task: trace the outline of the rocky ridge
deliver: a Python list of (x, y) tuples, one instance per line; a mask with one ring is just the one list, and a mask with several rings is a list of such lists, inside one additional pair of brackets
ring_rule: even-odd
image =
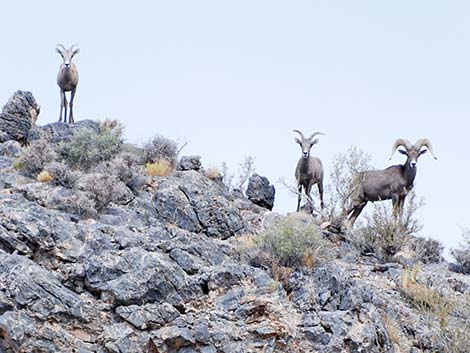
[[(412, 270), (396, 263), (380, 264), (373, 258), (361, 255), (353, 246), (325, 230), (321, 231), (329, 246), (318, 255), (318, 263), (310, 268), (292, 269), (283, 277), (272, 268), (248, 261), (239, 248), (239, 240), (248, 235), (255, 237), (267, 226), (281, 217), (239, 195), (231, 195), (220, 181), (208, 178), (203, 172), (198, 158), (183, 158), (177, 171), (166, 177), (155, 178), (152, 191), (141, 191), (124, 203), (112, 203), (93, 218), (80, 219), (55, 205), (67, 189), (22, 176), (13, 167), (14, 161), (21, 153), (24, 136), (31, 141), (39, 136), (48, 138), (53, 143), (67, 140), (75, 128), (57, 123), (40, 127), (32, 127), (19, 137), (0, 124), (1, 136), (9, 136), (0, 146), (0, 352), (72, 352), (89, 353), (176, 352), (180, 353), (251, 352), (445, 352), (443, 341), (433, 328), (439, 329), (439, 318), (434, 319), (415, 306), (404, 291), (404, 276)], [(467, 276), (450, 272), (445, 263), (424, 265), (414, 275), (413, 279), (428, 286), (445, 297), (463, 299), (469, 296), (470, 280)], [(272, 194), (267, 181), (258, 177), (252, 182), (250, 195)], [(22, 100), (17, 110), (23, 114), (32, 110), (27, 105), (36, 103), (30, 100)], [(458, 320), (462, 312), (455, 309), (446, 320)], [(267, 182), (267, 191), (261, 192), (253, 185)], [(93, 122), (82, 122), (76, 125), (93, 126)]]

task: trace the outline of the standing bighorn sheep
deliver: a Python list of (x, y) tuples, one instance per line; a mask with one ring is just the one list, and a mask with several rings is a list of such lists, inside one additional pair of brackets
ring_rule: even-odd
[[(382, 170), (364, 171), (360, 176), (361, 181), (359, 187), (359, 193), (352, 206), (345, 214), (350, 216), (348, 219), (352, 228), (357, 218), (368, 202), (372, 202), (392, 199), (393, 213), (395, 219), (401, 219), (403, 212), (403, 206), (405, 198), (412, 188), (417, 169), (416, 167), (418, 158), (428, 150), (436, 160), (431, 143), (427, 138), (419, 139), (413, 146), (407, 139), (397, 139), (393, 145), (392, 150), (391, 158), (398, 147), (402, 146), (406, 149), (398, 151), (407, 156), (406, 162), (402, 165), (395, 165)], [(427, 149), (421, 150), (424, 145)]]
[(317, 135), (324, 135), (320, 132), (316, 132), (306, 139), (300, 130), (292, 130), (300, 135), (301, 139), (295, 138), (295, 140), (300, 146), (302, 151), (302, 155), (298, 162), (295, 173), (296, 181), (297, 179), (298, 196), (297, 212), (300, 210), (302, 187), (304, 190), (309, 204), (313, 209), (313, 201), (310, 193), (313, 185), (317, 184), (321, 203), (321, 208), (324, 209), (323, 196), (323, 168), (321, 160), (316, 157), (310, 157), (310, 150), (314, 144), (318, 143), (318, 139), (312, 140)]
[(71, 62), (73, 56), (80, 52), (78, 48), (74, 49), (74, 44), (67, 50), (62, 44), (58, 44), (56, 51), (63, 57), (63, 63), (61, 64), (57, 78), (57, 83), (60, 88), (61, 101), (59, 122), (62, 122), (62, 112), (64, 109), (64, 122), (67, 122), (67, 102), (65, 92), (71, 92), (71, 96), (69, 105), (70, 109), (68, 123), (74, 123), (73, 112), (73, 102), (79, 79), (78, 71), (74, 63)]

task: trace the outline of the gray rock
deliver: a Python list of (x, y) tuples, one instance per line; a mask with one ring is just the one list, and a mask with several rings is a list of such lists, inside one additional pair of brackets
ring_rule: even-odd
[(203, 231), (209, 236), (225, 239), (234, 235), (243, 233), (250, 225), (244, 222), (240, 214), (240, 210), (230, 201), (230, 196), (226, 194), (225, 190), (201, 174), (194, 171), (175, 173), (160, 184), (159, 190), (155, 193), (153, 201), (158, 214), (162, 218), (168, 223), (172, 223), (183, 229), (193, 232)]
[(275, 195), (275, 187), (269, 183), (269, 180), (265, 177), (254, 173), (249, 179), (247, 188), (246, 195), (250, 201), (261, 207), (266, 208), (271, 211), (274, 205)]
[(45, 139), (49, 141), (54, 144), (58, 144), (69, 141), (73, 136), (74, 132), (79, 130), (85, 128), (95, 131), (97, 134), (99, 131), (99, 123), (95, 121), (91, 120), (82, 120), (72, 124), (68, 124), (63, 122), (56, 122), (40, 126), (35, 127), (30, 133), (29, 138), (29, 142), (39, 139)]
[(6, 156), (7, 157), (16, 158), (20, 156), (22, 152), (22, 148), (19, 142), (14, 140), (10, 140), (3, 143), (0, 143), (0, 155)]
[(192, 170), (199, 171), (201, 168), (201, 160), (200, 162), (201, 157), (199, 156), (182, 156), (177, 166), (177, 170), (182, 171), (187, 171)]
[(31, 129), (35, 124), (40, 111), (40, 108), (33, 96), (31, 92), (17, 91), (13, 95), (4, 106), (0, 115), (0, 142), (11, 140), (17, 141), (21, 143), (26, 143)]
[(175, 326), (167, 326), (155, 331), (155, 336), (165, 344), (169, 349), (177, 350), (183, 347), (187, 347), (195, 344), (195, 340), (193, 336), (190, 331), (186, 328), (182, 328)]
[(129, 306), (121, 306), (116, 308), (116, 313), (122, 318), (137, 328), (142, 330), (149, 329), (157, 329), (174, 320), (181, 314), (171, 305), (166, 303), (161, 304), (146, 304), (142, 306), (133, 305)]

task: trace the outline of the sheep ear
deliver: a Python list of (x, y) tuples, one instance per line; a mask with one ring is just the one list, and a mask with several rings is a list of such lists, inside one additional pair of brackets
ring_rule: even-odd
[(404, 150), (399, 149), (399, 151), (398, 149), (399, 153), (406, 155), (408, 155), (408, 153)]
[(76, 48), (78, 49), (74, 50), (73, 55), (75, 55), (79, 53), (80, 51), (80, 49)]
[(62, 51), (58, 48), (56, 48), (56, 52), (60, 54), (62, 57)]
[(297, 138), (295, 138), (295, 142), (301, 145), (303, 143)]
[(428, 151), (427, 149), (423, 149), (425, 150), (421, 150), (419, 153), (420, 156)]
[(313, 140), (311, 144), (312, 146), (318, 143), (319, 141), (318, 137), (316, 140), (315, 138), (314, 142)]

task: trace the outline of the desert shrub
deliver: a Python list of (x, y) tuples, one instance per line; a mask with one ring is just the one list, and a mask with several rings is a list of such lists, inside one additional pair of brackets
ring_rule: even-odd
[(460, 248), (451, 250), (451, 254), (461, 269), (462, 273), (470, 274), (470, 229), (466, 228), (462, 230), (463, 243), (460, 244)]
[(52, 175), (47, 171), (41, 171), (37, 176), (37, 180), (40, 182), (51, 182), (53, 179)]
[(325, 197), (326, 211), (329, 217), (333, 219), (340, 217), (344, 210), (351, 207), (351, 202), (357, 195), (361, 181), (361, 172), (373, 169), (370, 155), (354, 146), (350, 146), (346, 154), (339, 154), (334, 158), (329, 177), (329, 182), (325, 188)]
[(131, 190), (135, 193), (139, 191), (146, 182), (146, 178), (143, 174), (143, 168), (138, 165), (140, 158), (133, 153), (123, 152), (111, 160), (104, 162), (95, 169), (98, 172), (115, 176), (118, 180), (122, 182)]
[(22, 173), (27, 176), (32, 177), (36, 177), (44, 168), (46, 164), (52, 161), (56, 158), (56, 154), (48, 141), (44, 139), (40, 139), (35, 141), (28, 146), (23, 152), (19, 158), (14, 162), (14, 167)]
[(160, 159), (152, 163), (146, 163), (145, 166), (145, 171), (147, 175), (152, 176), (157, 176), (161, 177), (168, 176), (172, 172), (174, 168), (171, 163), (166, 159)]
[(81, 218), (86, 218), (95, 217), (97, 213), (94, 200), (86, 193), (78, 190), (71, 190), (67, 189), (66, 192), (62, 193), (53, 199), (51, 199), (51, 204), (53, 204), (55, 209), (65, 212), (69, 214), (77, 216)]
[(116, 177), (112, 175), (99, 173), (93, 173), (84, 175), (77, 185), (79, 189), (89, 195), (90, 199), (94, 202), (94, 206), (97, 211), (100, 211), (104, 209), (114, 200), (116, 195), (114, 194), (115, 185), (118, 181)]
[(417, 201), (415, 193), (412, 191), (408, 196), (402, 219), (397, 221), (392, 214), (392, 207), (383, 203), (375, 203), (372, 215), (365, 215), (365, 225), (359, 227), (353, 232), (348, 233), (344, 236), (364, 255), (372, 255), (382, 262), (392, 261), (395, 254), (402, 250), (403, 246), (410, 242), (410, 237), (417, 234), (422, 228), (415, 216), (417, 210), (424, 204), (422, 200)]
[(231, 173), (226, 163), (224, 161), (222, 164), (222, 178), (223, 182), (227, 187), (230, 192), (237, 190), (243, 193), (244, 191), (244, 186), (252, 174), (256, 171), (255, 162), (255, 158), (251, 156), (246, 156), (238, 165), (238, 169), (237, 173)]
[(77, 181), (80, 176), (79, 172), (71, 170), (65, 163), (61, 162), (52, 162), (47, 164), (44, 168), (52, 177), (52, 181), (54, 184), (62, 186), (70, 189), (74, 187)]
[(84, 128), (76, 131), (69, 142), (62, 143), (58, 148), (59, 153), (65, 162), (72, 167), (82, 169), (80, 170), (88, 171), (93, 167), (104, 161), (110, 160), (118, 154), (122, 149), (123, 144), (122, 139), (122, 127), (108, 128), (101, 128), (98, 134), (93, 129)]
[(267, 255), (272, 264), (288, 267), (313, 267), (316, 261), (317, 253), (324, 244), (319, 228), (314, 223), (311, 217), (301, 214), (294, 214), (282, 218), (277, 222), (270, 225), (255, 240), (255, 247), (263, 256)]
[(144, 161), (147, 165), (147, 163), (152, 164), (162, 160), (166, 160), (173, 168), (176, 166), (178, 152), (178, 146), (176, 142), (162, 136), (156, 135), (152, 140), (145, 144), (143, 149), (144, 155)]
[(444, 247), (440, 241), (430, 238), (419, 237), (415, 237), (411, 243), (411, 248), (415, 253), (415, 261), (419, 261), (424, 264), (439, 263), (443, 261), (443, 257), (442, 255)]

